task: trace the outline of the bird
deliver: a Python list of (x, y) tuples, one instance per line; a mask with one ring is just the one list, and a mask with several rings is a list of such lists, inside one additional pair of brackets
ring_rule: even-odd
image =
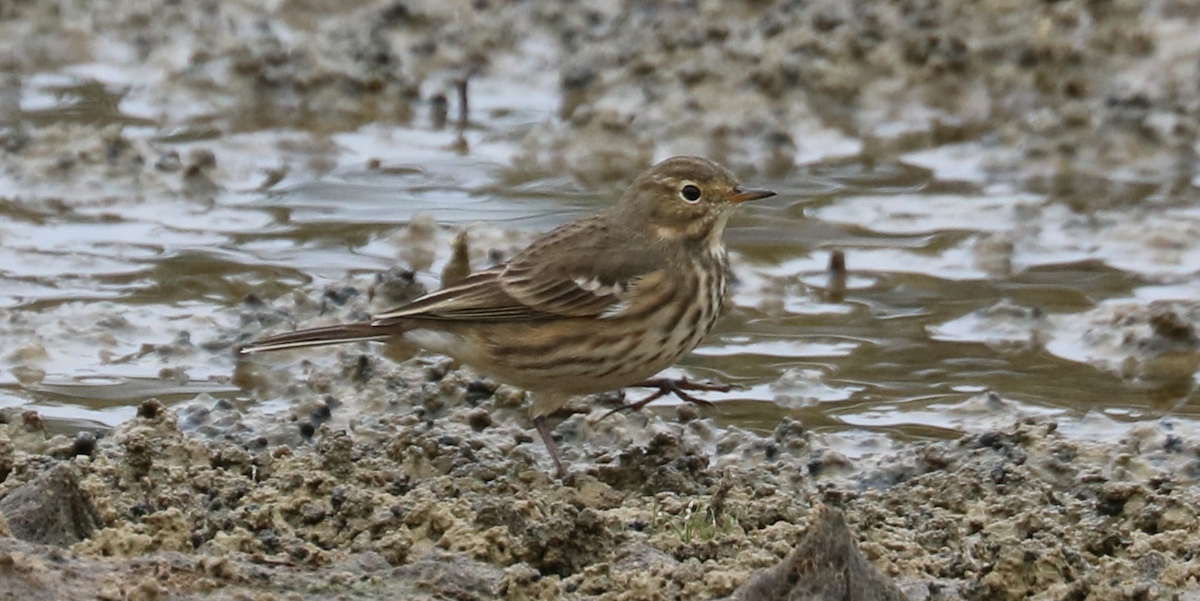
[(615, 204), (545, 233), (505, 263), (476, 272), (452, 284), (363, 321), (294, 331), (262, 338), (239, 349), (242, 354), (402, 337), (426, 350), (448, 356), (500, 381), (527, 391), (532, 399), (531, 416), (560, 478), (566, 478), (562, 455), (545, 420), (574, 397), (641, 385), (660, 388), (659, 392), (635, 407), (669, 392), (699, 403), (681, 390), (712, 389), (683, 381), (650, 378), (697, 348), (727, 309), (732, 276), (722, 233), (734, 209), (744, 202), (775, 196), (775, 191), (743, 187), (729, 169), (700, 156), (679, 156), (660, 161), (635, 178)]

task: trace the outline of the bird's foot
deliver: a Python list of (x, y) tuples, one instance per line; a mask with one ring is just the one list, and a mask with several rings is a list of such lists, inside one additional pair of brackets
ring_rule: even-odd
[(686, 379), (655, 378), (636, 383), (633, 387), (657, 388), (658, 390), (642, 400), (624, 405), (608, 412), (596, 421), (601, 421), (615, 413), (623, 411), (635, 411), (640, 410), (653, 401), (672, 393), (683, 401), (705, 407), (712, 407), (711, 402), (693, 396), (685, 391), (708, 391), (727, 392), (732, 389), (729, 385), (721, 384), (708, 384), (692, 382)]
[[(687, 379), (654, 378), (635, 384), (636, 387), (657, 388), (659, 396), (663, 396), (667, 394), (673, 394), (682, 400), (691, 403), (707, 407), (712, 406), (711, 402), (695, 397), (684, 391), (695, 391), (728, 392), (733, 388), (727, 384), (710, 384), (694, 382)], [(646, 402), (640, 400), (638, 404)]]

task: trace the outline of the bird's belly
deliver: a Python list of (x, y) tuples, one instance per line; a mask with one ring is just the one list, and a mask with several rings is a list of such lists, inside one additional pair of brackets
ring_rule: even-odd
[(463, 361), (503, 382), (531, 391), (581, 395), (607, 391), (631, 385), (646, 379), (671, 366), (694, 349), (710, 331), (717, 319), (717, 311), (695, 305), (674, 311), (667, 307), (643, 320), (570, 320), (540, 324), (531, 324), (492, 336), (480, 347), (481, 355), (474, 363), (464, 357)]

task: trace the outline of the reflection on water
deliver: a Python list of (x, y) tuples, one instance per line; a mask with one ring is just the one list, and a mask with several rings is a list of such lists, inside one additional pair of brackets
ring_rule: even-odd
[[(1171, 415), (1198, 417), (1193, 395), (1196, 342), (1165, 354), (1138, 342), (1163, 336), (1160, 313), (1187, 310), (1169, 302), (1194, 298), (1200, 287), (1200, 212), (1186, 202), (1150, 208), (1151, 195), (1138, 194), (1121, 202), (1094, 202), (1061, 189), (989, 185), (961, 156), (924, 152), (910, 163), (839, 159), (802, 167), (783, 181), (750, 180), (781, 192), (778, 197), (745, 208), (731, 221), (727, 235), (739, 281), (733, 312), (682, 369), (697, 377), (721, 377), (739, 388), (710, 397), (721, 402), (712, 415), (722, 423), (769, 430), (785, 416), (825, 430), (882, 430), (910, 437), (937, 437), (987, 425), (998, 416), (1055, 415), (1070, 422), (1096, 411), (1117, 422)], [(200, 393), (235, 398), (229, 353), (206, 350), (218, 330), (236, 325), (235, 305), (251, 292), (269, 300), (296, 288), (324, 285), (349, 273), (370, 273), (413, 260), (404, 247), (406, 225), (422, 212), (436, 216), (431, 256), (418, 279), (433, 287), (456, 228), (486, 221), (476, 247), (518, 245), (529, 236), (610, 203), (614, 193), (585, 189), (566, 176), (528, 180), (507, 177), (507, 158), (514, 150), (499, 132), (552, 117), (539, 96), (522, 105), (519, 95), (483, 86), (482, 105), (511, 106), (481, 119), (479, 131), (468, 131), (469, 153), (454, 148), (456, 133), (370, 124), (283, 156), (324, 159), (328, 170), (283, 169), (268, 190), (258, 189), (265, 168), (279, 168), (280, 141), (304, 136), (293, 131), (248, 133), (202, 143), (185, 136), (162, 146), (182, 157), (205, 143), (218, 155), (220, 188), (209, 198), (106, 191), (65, 198), (71, 179), (33, 191), (0, 177), (0, 314), (9, 326), (0, 337), (0, 407), (33, 404), (49, 416), (116, 422), (145, 397), (184, 401)], [(131, 123), (93, 85), (52, 82), (17, 120)], [(834, 251), (843, 251), (848, 272), (844, 293), (826, 295), (826, 267)], [(188, 337), (187, 353), (164, 350), (181, 336)], [(1119, 316), (1112, 303), (1128, 304)]]

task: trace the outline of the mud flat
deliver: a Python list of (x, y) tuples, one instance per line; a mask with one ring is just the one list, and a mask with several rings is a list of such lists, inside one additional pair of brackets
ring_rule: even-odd
[[(415, 291), (393, 277), (240, 299), (219, 316), (191, 316), (188, 336), (144, 352), (173, 361), (165, 379), (199, 365), (226, 370), (225, 383), (249, 391), (250, 403), (202, 394), (174, 405), (146, 400), (135, 417), (108, 430), (82, 426), (58, 435), (37, 412), (6, 409), (0, 419), (0, 596), (16, 599), (198, 599), (486, 598), (712, 599), (753, 590), (786, 597), (788, 574), (807, 574), (805, 559), (854, 546), (830, 534), (840, 518), (877, 574), (857, 580), (885, 599), (894, 585), (911, 599), (1200, 599), (1199, 435), (1189, 423), (1149, 420), (1103, 441), (984, 393), (969, 406), (992, 424), (948, 441), (899, 441), (874, 430), (849, 437), (788, 420), (760, 432), (723, 424), (719, 418), (685, 406), (598, 419), (620, 396), (584, 399), (556, 424), (573, 475), (555, 483), (517, 392), (441, 359), (394, 348), (329, 350), (323, 363), (296, 354), (266, 362), (234, 364), (233, 347), (272, 328), (359, 316), (378, 294), (400, 298)], [(993, 1), (840, 3), (703, 2), (698, 4), (435, 2), (349, 4), (296, 0), (266, 8), (229, 2), (25, 2), (0, 5), (0, 167), (15, 220), (41, 220), (81, 214), (102, 222), (114, 207), (151, 205), (177, 212), (222, 206), (221, 192), (317, 179), (349, 161), (332, 136), (380, 122), (436, 128), (443, 111), (453, 122), (460, 83), (516, 82), (554, 97), (554, 117), (506, 129), (490, 128), (507, 113), (477, 106), (455, 151), (504, 146), (504, 178), (517, 183), (566, 172), (587, 186), (606, 187), (645, 167), (655, 156), (690, 152), (712, 156), (751, 176), (786, 177), (806, 162), (849, 155), (869, 163), (928, 148), (966, 155), (979, 178), (1094, 191), (1098, 203), (1122, 203), (1111, 182), (1132, 182), (1184, 201), (1194, 192), (1200, 14), (1190, 3)], [(72, 312), (5, 311), (5, 369), (24, 384), (44, 378), (49, 347), (92, 344), (139, 321), (96, 302)], [(42, 114), (19, 101), (29, 82), (63, 71), (122, 89), (76, 114)], [(1194, 355), (1194, 314), (1179, 310), (1166, 328)], [(496, 234), (491, 246), (520, 244)], [(15, 266), (29, 257), (5, 249)], [(844, 564), (873, 575), (858, 558)]]
[[(177, 413), (148, 401), (138, 416), (94, 443), (61, 436), (45, 440), (35, 416), (0, 426), (0, 468), (5, 476), (0, 505), (10, 532), (51, 545), (0, 537), (0, 581), (21, 599), (298, 598), (663, 598), (708, 599), (729, 595), (753, 575), (784, 560), (821, 512), (839, 509), (866, 559), (912, 599), (1158, 599), (1195, 599), (1200, 570), (1197, 554), (1198, 438), (1165, 422), (1146, 425), (1122, 440), (1104, 443), (1075, 440), (1058, 432), (1053, 421), (1028, 419), (949, 442), (906, 444), (895, 451), (853, 461), (829, 446), (830, 440), (787, 421), (767, 436), (719, 427), (685, 407), (668, 417), (647, 413), (594, 424), (595, 416), (576, 415), (560, 425), (573, 474), (565, 484), (549, 480), (546, 461), (503, 389), (490, 393), (462, 370), (431, 373), (348, 354), (339, 369), (350, 373), (366, 364), (376, 373), (366, 381), (331, 385), (326, 374), (309, 374), (335, 398), (419, 399), (418, 407), (336, 428), (337, 406), (255, 420), (219, 402)], [(294, 432), (300, 444), (272, 444), (270, 432)], [(70, 499), (54, 512), (27, 499)]]

